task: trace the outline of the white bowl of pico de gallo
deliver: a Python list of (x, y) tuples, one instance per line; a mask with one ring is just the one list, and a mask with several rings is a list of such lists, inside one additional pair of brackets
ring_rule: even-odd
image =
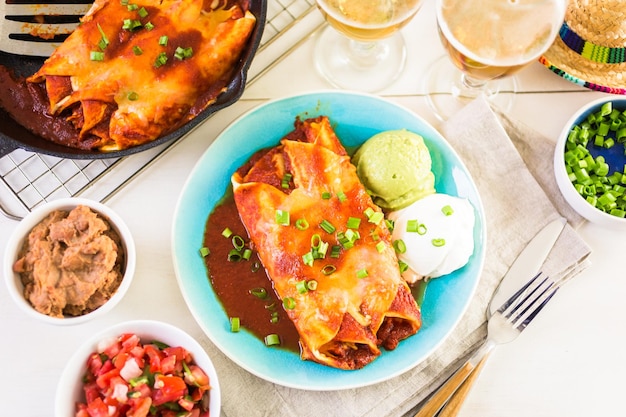
[(138, 320), (118, 324), (94, 336), (80, 347), (67, 364), (57, 386), (55, 402), (55, 417), (84, 417), (122, 415), (145, 416), (168, 416), (187, 415), (193, 417), (219, 416), (221, 407), (220, 387), (215, 369), (207, 353), (195, 339), (179, 328), (163, 322), (148, 320)]

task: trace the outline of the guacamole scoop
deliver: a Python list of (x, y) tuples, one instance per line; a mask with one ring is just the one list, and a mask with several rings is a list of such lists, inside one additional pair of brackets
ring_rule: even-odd
[(357, 151), (352, 158), (352, 163), (356, 166), (357, 174), (375, 203), (383, 209), (394, 211), (405, 207), (425, 196), (434, 193), (434, 176), (431, 170), (432, 161), (429, 151), (420, 135), (404, 130), (394, 130), (379, 133), (367, 140)]

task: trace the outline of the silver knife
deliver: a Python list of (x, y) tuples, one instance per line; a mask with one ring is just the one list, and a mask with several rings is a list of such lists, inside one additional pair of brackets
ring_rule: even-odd
[(563, 230), (567, 221), (564, 217), (560, 217), (549, 223), (534, 236), (523, 250), (519, 254), (507, 272), (502, 279), (494, 294), (489, 306), (489, 312), (491, 316), (500, 305), (507, 299), (531, 277), (538, 273)]

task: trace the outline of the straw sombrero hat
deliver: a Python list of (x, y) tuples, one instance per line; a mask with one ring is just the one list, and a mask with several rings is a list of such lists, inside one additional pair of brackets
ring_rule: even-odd
[(616, 94), (626, 94), (626, 0), (569, 0), (564, 22), (554, 43), (540, 59), (543, 64), (558, 75), (579, 85), (595, 90)]

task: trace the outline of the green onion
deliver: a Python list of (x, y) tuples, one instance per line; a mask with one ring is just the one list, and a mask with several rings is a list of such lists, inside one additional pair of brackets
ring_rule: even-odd
[(143, 54), (143, 50), (138, 46), (134, 45), (132, 49), (134, 54), (134, 55), (138, 56)]
[(279, 209), (277, 209), (275, 213), (275, 219), (277, 224), (284, 226), (288, 226), (290, 223), (290, 215), (288, 211), (284, 211)]
[(333, 265), (329, 264), (323, 267), (321, 271), (323, 275), (330, 275), (335, 272), (337, 268)]
[(283, 299), (283, 307), (288, 310), (291, 310), (295, 308), (296, 304), (295, 299), (291, 297), (286, 297), (284, 298)]
[(164, 35), (159, 38), (158, 43), (161, 46), (167, 46), (168, 42), (169, 39), (167, 35)]
[(90, 54), (90, 60), (93, 61), (103, 61), (104, 59), (104, 53), (100, 51), (91, 51)]
[(288, 189), (289, 187), (290, 182), (292, 178), (292, 174), (288, 173), (285, 173), (281, 181), (281, 188)]
[(416, 220), (412, 219), (407, 221), (406, 230), (408, 232), (412, 232), (417, 233), (421, 235), (425, 234), (427, 230), (426, 226), (424, 224), (420, 223)]
[(396, 253), (400, 254), (404, 254), (406, 251), (406, 246), (405, 242), (401, 239), (398, 239), (393, 242), (393, 246)]
[(230, 228), (226, 227), (222, 232), (221, 234), (226, 238), (227, 238), (231, 237), (233, 233)]
[(441, 211), (445, 216), (449, 216), (453, 214), (454, 212), (453, 208), (449, 205), (445, 205), (447, 206), (442, 207)]
[(166, 52), (161, 52), (157, 57), (155, 60), (154, 65), (157, 69), (158, 68), (166, 64), (168, 59), (166, 54), (164, 53)]
[(353, 217), (349, 217), (347, 223), (346, 227), (349, 229), (358, 229), (360, 225), (361, 219), (359, 218)]
[(335, 232), (336, 228), (327, 220), (324, 219), (319, 225), (319, 227), (323, 229), (326, 232), (330, 234)]
[(445, 245), (445, 239), (441, 238), (435, 238), (431, 240), (432, 245), (436, 247), (441, 247)]
[(234, 248), (240, 251), (244, 248), (245, 242), (242, 237), (238, 235), (234, 235), (231, 240)]
[(238, 317), (231, 317), (230, 320), (230, 328), (231, 332), (239, 332), (240, 328), (240, 318)]
[(270, 334), (266, 336), (265, 335), (264, 341), (266, 346), (269, 346), (280, 345), (280, 337), (276, 334)]
[(303, 263), (308, 266), (313, 266), (314, 262), (314, 258), (315, 259), (313, 254), (311, 250), (303, 255), (302, 256)]
[(202, 257), (205, 257), (209, 255), (210, 253), (210, 251), (208, 247), (203, 247), (201, 248), (200, 249), (200, 253)]
[(142, 25), (140, 21), (135, 19), (123, 19), (122, 29), (130, 31), (132, 31), (136, 29), (141, 27)]
[(341, 246), (339, 245), (333, 245), (331, 248), (331, 252), (330, 257), (333, 258), (339, 258), (341, 250)]
[(153, 30), (154, 29), (154, 25), (150, 22), (147, 22), (144, 26), (145, 29), (149, 31)]
[(300, 281), (299, 281), (295, 284), (296, 290), (297, 290), (299, 294), (303, 294), (309, 291), (306, 283), (306, 281), (302, 280)]
[(307, 220), (304, 218), (299, 218), (295, 223), (295, 225), (297, 229), (302, 231), (307, 229), (309, 228), (309, 224)]
[(242, 259), (242, 255), (241, 252), (235, 249), (231, 249), (229, 253), (227, 258), (229, 262), (238, 262)]
[(128, 11), (134, 11), (138, 9), (138, 5), (129, 3), (128, 2), (127, 7)]
[(368, 275), (368, 273), (366, 269), (361, 269), (356, 272), (356, 274), (357, 278), (361, 279), (367, 277)]
[(141, 7), (138, 11), (139, 16), (142, 18), (144, 18), (148, 16), (148, 13), (145, 7)]
[(383, 253), (386, 247), (386, 246), (385, 242), (381, 241), (376, 244), (376, 248), (379, 253)]
[(256, 272), (260, 269), (261, 265), (260, 262), (256, 261), (251, 264), (251, 270), (252, 272)]
[(109, 45), (109, 41), (106, 35), (101, 27), (99, 23), (98, 22), (97, 27), (101, 35), (101, 38), (98, 44), (99, 48), (102, 50), (103, 50)]
[(323, 192), (321, 196), (323, 198), (321, 199), (327, 200), (331, 198), (332, 196), (333, 195), (329, 192)]
[(403, 273), (409, 269), (408, 264), (403, 261), (399, 260), (398, 262), (400, 273)]
[(306, 284), (308, 290), (313, 291), (315, 291), (317, 288), (318, 284), (316, 280), (308, 280)]
[(340, 202), (344, 203), (347, 199), (347, 197), (346, 195), (343, 191), (339, 191), (337, 194), (337, 196)]
[(139, 96), (136, 92), (129, 92), (127, 95), (128, 100), (133, 101), (134, 101), (138, 100)]
[(261, 287), (256, 287), (252, 289), (248, 292), (257, 298), (262, 299), (266, 299), (268, 296), (267, 290), (265, 288)]
[[(190, 47), (185, 48), (179, 47), (177, 47), (174, 54), (174, 57), (180, 60), (188, 59), (188, 58), (192, 57), (193, 53), (193, 49)], [(283, 188), (289, 188), (288, 182), (286, 187), (282, 184), (280, 185), (283, 185)]]
[(252, 254), (252, 250), (251, 250), (247, 248), (243, 251), (242, 258), (245, 260), (249, 260)]

